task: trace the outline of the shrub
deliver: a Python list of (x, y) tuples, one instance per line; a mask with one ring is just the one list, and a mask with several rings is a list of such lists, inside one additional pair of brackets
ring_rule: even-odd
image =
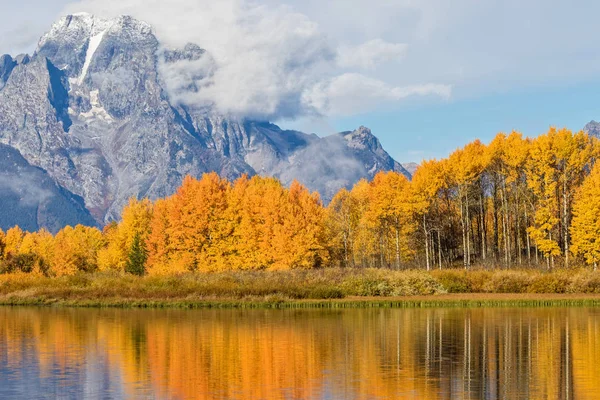
[(38, 258), (35, 254), (27, 253), (28, 254), (9, 255), (4, 262), (0, 266), (0, 273), (11, 273), (18, 272), (31, 273), (35, 267), (38, 262)]
[(490, 279), (484, 284), (483, 291), (490, 293), (526, 293), (531, 282), (531, 275), (525, 272), (509, 271), (499, 271), (492, 274)]
[(600, 293), (600, 272), (593, 272), (585, 271), (576, 274), (572, 277), (571, 282), (567, 289), (567, 292), (574, 293)]
[(570, 283), (570, 279), (566, 274), (557, 272), (556, 273), (544, 274), (536, 275), (532, 277), (532, 281), (528, 289), (528, 292), (533, 293), (566, 293), (568, 289)]
[(473, 291), (471, 281), (469, 276), (466, 271), (442, 271), (434, 273), (434, 275), (437, 280), (445, 289), (449, 293), (470, 293)]

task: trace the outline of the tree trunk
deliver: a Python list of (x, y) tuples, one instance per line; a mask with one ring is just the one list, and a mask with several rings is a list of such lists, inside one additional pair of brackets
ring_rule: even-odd
[(383, 268), (385, 263), (384, 262), (384, 248), (383, 237), (380, 232), (380, 264), (381, 262), (380, 268)]
[(569, 240), (568, 235), (569, 231), (568, 220), (568, 199), (567, 188), (566, 175), (563, 181), (563, 218), (564, 242), (565, 264), (565, 268), (569, 268)]
[(462, 193), (460, 197), (461, 220), (462, 235), (463, 245), (463, 262), (465, 271), (468, 267), (467, 266), (467, 254), (466, 233), (466, 226), (464, 214), (464, 207)]
[[(550, 267), (553, 271), (554, 267), (554, 257), (551, 253), (550, 255), (550, 263), (551, 267)], [(552, 240), (552, 234), (550, 231), (549, 235), (549, 239)]]
[[(527, 252), (528, 260), (528, 265), (532, 264), (531, 263), (531, 248), (529, 231), (526, 231)], [(529, 220), (527, 210), (527, 205), (525, 205), (525, 224), (526, 228), (527, 228), (529, 224)]]
[(504, 243), (504, 250), (505, 266), (510, 267), (508, 239), (507, 212), (507, 206), (505, 189), (504, 184), (501, 193), (501, 197), (503, 213), (502, 218), (503, 239)]
[(465, 195), (466, 203), (466, 225), (467, 247), (467, 267), (471, 267), (471, 251), (470, 247), (471, 241), (471, 223), (469, 211), (469, 202), (468, 191)]
[(347, 268), (348, 266), (348, 252), (347, 235), (344, 231), (344, 267)]
[(438, 248), (439, 266), (440, 271), (442, 268), (442, 252), (440, 235), (440, 231), (438, 228), (437, 233)]
[(481, 244), (482, 260), (486, 261), (486, 237), (485, 216), (485, 212), (483, 200), (483, 196), (484, 195), (480, 194), (480, 203), (481, 225)]
[(395, 230), (396, 234), (396, 268), (399, 269), (400, 269), (400, 256), (399, 229), (398, 224), (397, 222)]
[(494, 210), (493, 221), (494, 238), (493, 249), (495, 260), (498, 261), (499, 255), (499, 228), (498, 223), (499, 225), (498, 218), (498, 195), (497, 182), (498, 181), (494, 180), (493, 201)]
[(520, 217), (520, 203), (518, 195), (517, 194), (516, 205), (516, 230), (515, 234), (516, 234), (515, 242), (519, 265), (522, 265), (522, 254), (521, 233), (520, 226), (521, 228)]
[(426, 261), (426, 265), (427, 271), (430, 271), (430, 264), (429, 245), (429, 237), (426, 224), (426, 219), (424, 214), (423, 217), (423, 226), (425, 238)]

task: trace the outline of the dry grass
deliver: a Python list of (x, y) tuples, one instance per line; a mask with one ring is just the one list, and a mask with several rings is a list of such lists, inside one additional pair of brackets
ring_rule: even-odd
[[(421, 271), (397, 271), (377, 269), (322, 269), (309, 271), (301, 270), (274, 272), (229, 272), (206, 274), (200, 273), (161, 277), (138, 277), (116, 274), (86, 274), (57, 278), (51, 278), (29, 274), (0, 275), (0, 304), (53, 304), (95, 306), (175, 306), (188, 307), (201, 305), (234, 306), (254, 304), (259, 306), (294, 302), (314, 305), (333, 304), (387, 304), (420, 305), (448, 301), (461, 305), (508, 301), (567, 301), (600, 300), (600, 279), (600, 273), (583, 270), (557, 271), (550, 273), (526, 270), (502, 271), (477, 270), (473, 271), (449, 270), (429, 273)], [(522, 296), (517, 299), (501, 298), (515, 294)], [(567, 296), (563, 299), (552, 298), (556, 295)]]

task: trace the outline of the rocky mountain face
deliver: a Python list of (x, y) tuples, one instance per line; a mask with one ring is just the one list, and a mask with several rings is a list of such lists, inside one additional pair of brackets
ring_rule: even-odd
[(43, 170), (29, 164), (16, 149), (0, 144), (0, 226), (6, 228), (18, 225), (23, 229), (30, 231), (37, 230), (43, 227), (54, 233), (66, 225), (74, 225), (80, 223), (95, 226), (96, 222), (86, 209), (82, 198), (76, 196), (57, 185), (53, 179)]
[[(63, 218), (55, 216), (53, 208), (38, 206), (38, 218), (30, 218), (29, 227), (54, 226), (76, 222), (101, 224), (118, 217), (123, 206), (131, 196), (156, 198), (171, 195), (187, 174), (198, 176), (213, 170), (232, 180), (243, 174), (276, 176), (286, 185), (297, 179), (328, 201), (338, 189), (350, 186), (362, 178), (372, 178), (378, 171), (393, 170), (411, 176), (406, 170), (389, 156), (369, 129), (362, 127), (352, 132), (344, 132), (323, 138), (295, 131), (285, 131), (273, 124), (219, 115), (206, 106), (201, 107), (174, 101), (169, 97), (161, 67), (182, 60), (198, 60), (208, 55), (200, 47), (190, 44), (181, 49), (164, 50), (148, 24), (126, 16), (106, 21), (84, 13), (61, 18), (41, 39), (33, 56), (0, 56), (0, 142), (2, 151), (23, 165), (22, 170), (36, 170), (31, 176), (42, 187), (55, 186), (51, 197), (60, 203), (73, 205)], [(0, 163), (0, 172), (18, 177), (21, 172)], [(26, 196), (41, 205), (33, 190)], [(14, 222), (0, 220), (0, 227), (4, 228)]]
[(414, 162), (410, 162), (408, 163), (403, 163), (401, 164), (404, 169), (412, 176), (414, 175), (416, 171), (419, 166), (420, 165)]
[(583, 129), (584, 131), (590, 135), (600, 138), (600, 123), (593, 120), (587, 124), (586, 125)]

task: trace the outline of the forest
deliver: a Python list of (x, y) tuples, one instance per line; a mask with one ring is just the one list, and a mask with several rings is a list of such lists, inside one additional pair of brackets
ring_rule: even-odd
[(66, 227), (54, 235), (45, 230), (24, 233), (18, 226), (0, 233), (0, 273), (20, 272), (50, 276), (68, 276), (83, 272), (111, 271), (135, 275), (177, 275), (182, 273), (251, 270), (300, 270), (336, 267), (438, 270), (454, 268), (519, 269), (555, 269), (587, 266), (595, 270), (600, 259), (600, 166), (594, 166), (600, 152), (599, 140), (583, 132), (551, 128), (548, 132), (535, 138), (528, 138), (517, 132), (498, 134), (488, 145), (476, 140), (457, 150), (444, 159), (423, 161), (411, 180), (396, 172), (379, 172), (371, 182), (362, 180), (349, 190), (341, 189), (328, 205), (296, 181), (287, 189), (275, 178), (243, 176), (232, 183), (211, 172), (198, 179), (187, 177), (174, 195), (156, 201), (132, 199), (123, 211), (121, 220), (107, 225), (101, 230), (87, 226)]

